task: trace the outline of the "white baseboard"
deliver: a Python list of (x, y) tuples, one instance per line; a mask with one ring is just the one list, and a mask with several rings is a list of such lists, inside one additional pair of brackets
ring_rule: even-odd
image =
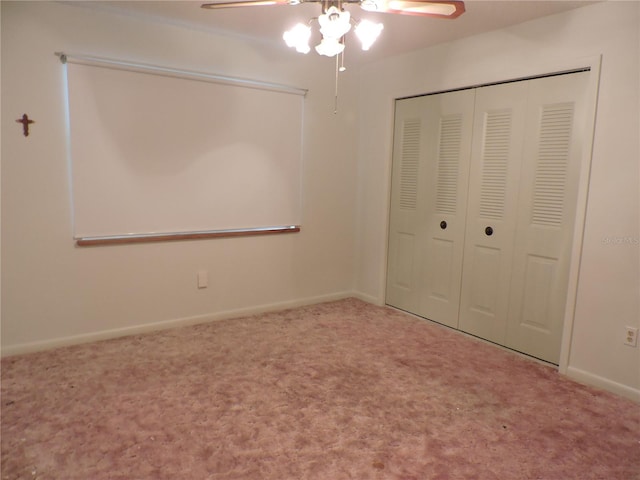
[(51, 339), (42, 341), (3, 346), (0, 353), (1, 357), (30, 353), (73, 345), (98, 341), (121, 337), (146, 333), (184, 326), (188, 326), (250, 315), (299, 307), (353, 297), (360, 298), (355, 292), (348, 291), (273, 303), (200, 315), (169, 320), (139, 325)]
[(569, 366), (567, 369), (566, 375), (570, 378), (581, 383), (600, 388), (629, 399), (638, 403), (640, 403), (640, 390), (618, 383), (608, 379), (582, 370), (574, 367)]
[(355, 298), (359, 299), (367, 303), (369, 303), (378, 306), (384, 306), (384, 301), (382, 301), (375, 297), (361, 292), (352, 292), (351, 296)]

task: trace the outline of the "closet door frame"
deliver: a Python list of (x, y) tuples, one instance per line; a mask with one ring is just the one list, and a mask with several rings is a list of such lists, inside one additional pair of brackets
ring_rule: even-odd
[[(574, 231), (569, 262), (570, 262), (560, 355), (558, 370), (561, 374), (568, 374), (576, 302), (585, 224), (596, 114), (601, 67), (602, 55), (596, 55), (585, 57), (561, 60), (556, 62), (538, 65), (530, 65), (519, 70), (484, 73), (485, 77), (473, 82), (468, 81), (455, 85), (437, 86), (420, 91), (406, 89), (389, 95), (387, 99), (390, 115), (389, 130), (393, 135), (395, 100), (429, 94), (434, 94), (463, 89), (530, 79), (585, 70), (590, 71), (585, 102), (585, 110), (587, 117), (584, 143), (580, 163), (575, 213)], [(389, 161), (386, 173), (387, 185), (387, 198), (385, 240), (383, 263), (384, 275), (379, 279), (382, 296), (379, 302), (385, 305), (387, 276), (387, 262), (389, 250), (388, 238), (390, 210), (391, 170), (391, 160), (393, 152), (389, 150), (388, 155)]]

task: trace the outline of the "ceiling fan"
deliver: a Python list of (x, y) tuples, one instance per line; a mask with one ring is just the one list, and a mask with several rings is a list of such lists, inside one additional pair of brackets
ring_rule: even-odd
[(364, 10), (370, 12), (391, 13), (418, 16), (454, 19), (461, 15), (465, 10), (464, 2), (456, 0), (277, 0), (240, 0), (224, 1), (202, 4), (202, 8), (211, 9), (217, 9), (259, 6), (284, 5), (298, 5), (304, 3), (322, 3), (322, 14), (310, 20), (306, 25), (301, 23), (284, 33), (283, 37), (288, 46), (295, 48), (298, 52), (307, 54), (310, 50), (309, 41), (311, 34), (310, 22), (317, 20), (320, 25), (321, 43), (315, 47), (317, 53), (331, 57), (341, 54), (344, 49), (344, 37), (354, 22), (356, 34), (362, 43), (362, 49), (367, 51), (380, 34), (383, 28), (383, 23), (376, 23), (366, 20), (353, 22), (349, 12), (344, 9), (344, 5), (357, 4)]
[(303, 3), (323, 3), (323, 14), (332, 6), (342, 9), (341, 6), (347, 4), (358, 4), (364, 10), (374, 12), (390, 13), (454, 19), (465, 12), (464, 2), (455, 0), (343, 0), (339, 1), (323, 0), (239, 0), (235, 1), (225, 1), (202, 4), (202, 8), (211, 9), (232, 8), (254, 6), (287, 5), (297, 5)]
[(299, 23), (283, 34), (283, 38), (288, 46), (294, 48), (298, 52), (305, 54), (310, 51), (311, 23), (317, 21), (320, 27), (321, 41), (315, 47), (316, 53), (329, 57), (336, 57), (335, 94), (335, 104), (334, 113), (337, 113), (338, 83), (338, 73), (345, 71), (344, 60), (345, 36), (355, 24), (354, 32), (361, 42), (362, 50), (368, 50), (378, 37), (383, 29), (383, 24), (367, 20), (355, 21), (351, 18), (350, 12), (344, 9), (345, 5), (357, 4), (362, 9), (368, 12), (388, 13), (449, 19), (454, 19), (465, 12), (464, 2), (457, 0), (269, 0), (240, 0), (224, 1), (201, 4), (204, 9), (218, 9), (257, 6), (288, 5), (298, 5), (302, 3), (321, 3), (322, 14), (309, 20), (306, 24)]

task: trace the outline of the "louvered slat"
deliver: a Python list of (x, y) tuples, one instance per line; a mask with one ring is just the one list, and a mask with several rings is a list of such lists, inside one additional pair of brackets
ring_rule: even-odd
[(455, 214), (457, 208), (458, 186), (459, 167), (460, 157), (460, 147), (462, 135), (462, 115), (452, 115), (441, 118), (440, 123), (439, 152), (438, 150), (438, 169), (436, 191), (436, 199), (435, 212), (442, 214)]
[(562, 224), (564, 209), (565, 192), (567, 180), (574, 107), (573, 103), (564, 103), (543, 106), (540, 122), (540, 133), (533, 196), (532, 223), (537, 225), (558, 226)]
[(415, 209), (417, 204), (418, 171), (420, 152), (420, 137), (421, 123), (420, 119), (411, 119), (405, 121), (403, 125), (402, 138), (402, 146), (400, 176), (400, 197), (399, 204), (401, 209)]
[(485, 121), (484, 144), (482, 155), (482, 173), (479, 210), (479, 215), (484, 218), (503, 219), (508, 169), (509, 146), (511, 134), (512, 116), (511, 109), (486, 113)]

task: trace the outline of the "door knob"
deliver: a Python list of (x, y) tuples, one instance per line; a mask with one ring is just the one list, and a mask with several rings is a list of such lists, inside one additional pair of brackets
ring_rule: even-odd
[(443, 229), (443, 230), (447, 228), (447, 222), (443, 220), (443, 221), (440, 222), (440, 228)]
[(487, 236), (491, 236), (493, 233), (493, 228), (491, 226), (487, 226), (485, 229), (485, 233)]

